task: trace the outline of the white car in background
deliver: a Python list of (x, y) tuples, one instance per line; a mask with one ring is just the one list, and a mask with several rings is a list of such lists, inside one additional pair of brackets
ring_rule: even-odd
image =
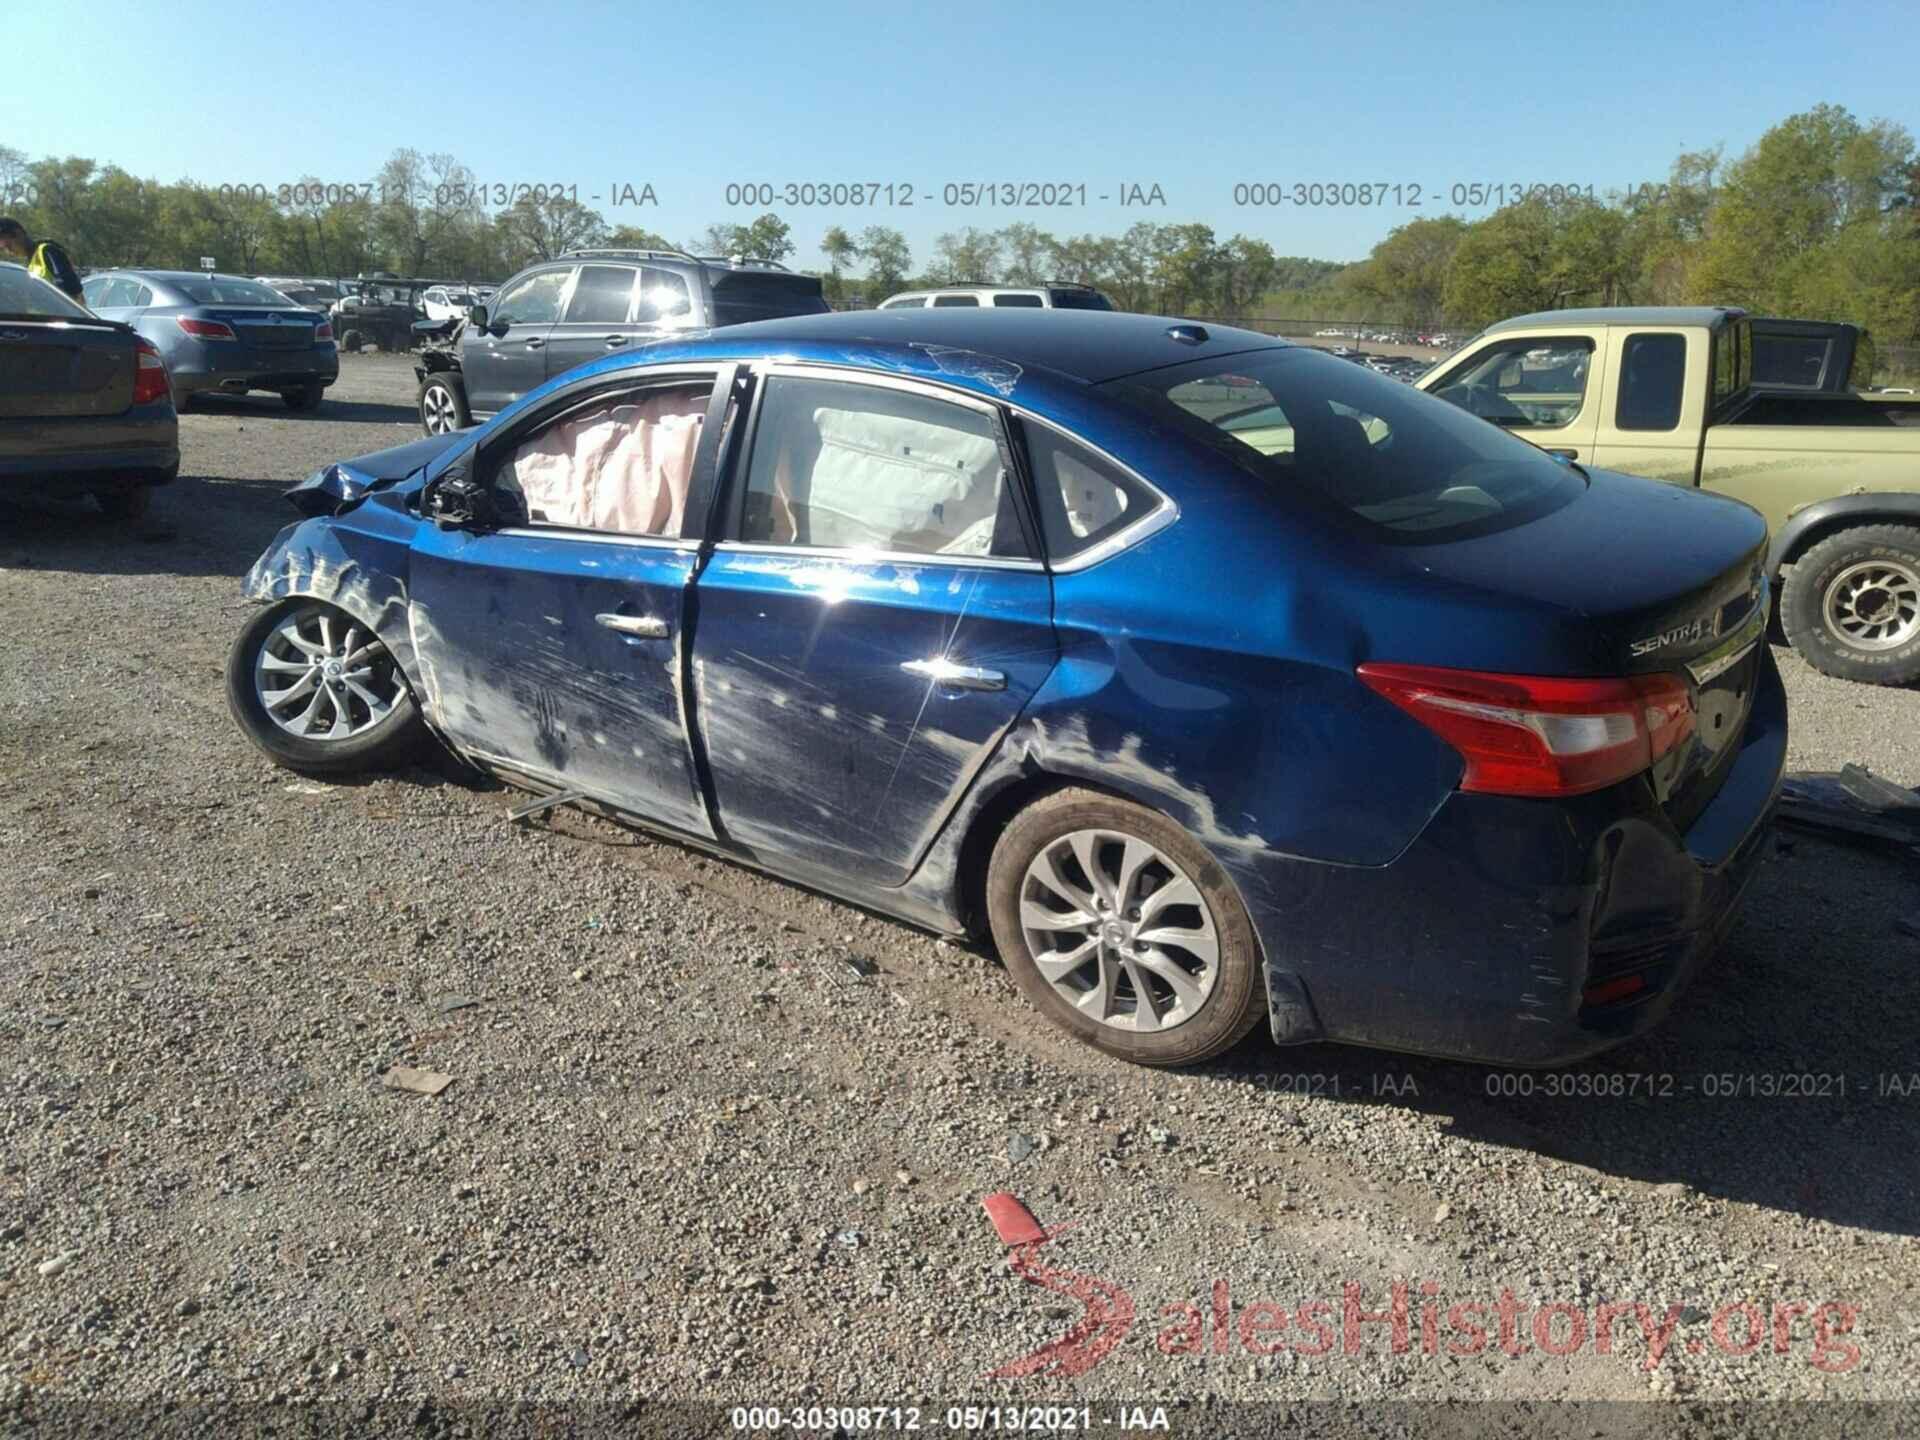
[(426, 319), (436, 321), (464, 318), (474, 305), (483, 303), (483, 299), (472, 289), (449, 286), (431, 286), (421, 294)]

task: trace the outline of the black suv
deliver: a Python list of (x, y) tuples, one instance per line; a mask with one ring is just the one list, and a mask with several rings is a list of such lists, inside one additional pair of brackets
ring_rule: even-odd
[(427, 434), (440, 434), (488, 419), (549, 379), (586, 362), (651, 341), (731, 324), (828, 311), (820, 280), (767, 261), (698, 257), (679, 250), (576, 250), (526, 268), (501, 286), (491, 306), (476, 306), (443, 349), (428, 350), (418, 367), (420, 419)]

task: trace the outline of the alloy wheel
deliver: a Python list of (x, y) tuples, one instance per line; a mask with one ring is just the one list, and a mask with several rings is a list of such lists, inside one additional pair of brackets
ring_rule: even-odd
[(1022, 936), (1042, 978), (1081, 1013), (1110, 1027), (1131, 1032), (1161, 1032), (1190, 1021), (1204, 1007), (1220, 974), (1220, 942), (1213, 918), (1198, 887), (1177, 863), (1145, 840), (1114, 830), (1076, 830), (1049, 843), (1028, 866), (1020, 890), (1019, 911)]
[(1920, 575), (1904, 563), (1885, 559), (1872, 559), (1847, 566), (1830, 581), (1823, 600), (1824, 619), (1830, 632), (1855, 649), (1871, 651), (1895, 650), (1906, 645), (1920, 632)]
[(362, 734), (387, 719), (405, 693), (404, 682), (390, 654), (368, 629), (325, 607), (314, 605), (290, 611), (266, 637), (256, 656), (254, 668), (255, 691), (269, 720), (286, 733), (308, 741), (342, 741)]
[(458, 428), (458, 418), (455, 397), (444, 385), (432, 385), (425, 390), (422, 397), (423, 417), (427, 433), (434, 435), (447, 434)]

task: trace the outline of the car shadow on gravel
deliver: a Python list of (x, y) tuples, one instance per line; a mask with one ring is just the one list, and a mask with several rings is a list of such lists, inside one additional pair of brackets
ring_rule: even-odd
[(1909, 927), (1920, 927), (1920, 870), (1910, 856), (1790, 835), (1754, 887), (1726, 946), (1651, 1033), (1576, 1066), (1550, 1071), (1516, 1071), (1327, 1044), (1274, 1050), (1262, 1030), (1202, 1071), (1227, 1081), (1331, 1104), (1400, 1106), (1441, 1117), (1454, 1137), (1546, 1155), (1616, 1179), (1683, 1187), (1700, 1195), (1883, 1232), (1920, 1235), (1920, 1196), (1912, 1160), (1920, 1108), (1920, 949)]
[(283, 526), (300, 517), (282, 498), (291, 483), (283, 479), (240, 480), (184, 474), (155, 494), (149, 514), (139, 521), (113, 521), (84, 499), (38, 501), (27, 504), (0, 502), (0, 566), (97, 575), (243, 576)]
[(330, 394), (317, 411), (302, 411), (291, 408), (275, 396), (227, 396), (214, 394), (195, 397), (190, 413), (195, 416), (276, 419), (285, 421), (418, 425), (419, 411), (411, 405), (359, 400), (334, 399)]

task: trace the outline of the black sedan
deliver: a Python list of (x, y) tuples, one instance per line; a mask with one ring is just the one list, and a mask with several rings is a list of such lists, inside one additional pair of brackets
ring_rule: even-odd
[(127, 326), (99, 318), (17, 264), (0, 264), (0, 498), (91, 493), (110, 516), (131, 519), (145, 512), (153, 486), (174, 480), (179, 465), (178, 424), (166, 367), (155, 346)]

